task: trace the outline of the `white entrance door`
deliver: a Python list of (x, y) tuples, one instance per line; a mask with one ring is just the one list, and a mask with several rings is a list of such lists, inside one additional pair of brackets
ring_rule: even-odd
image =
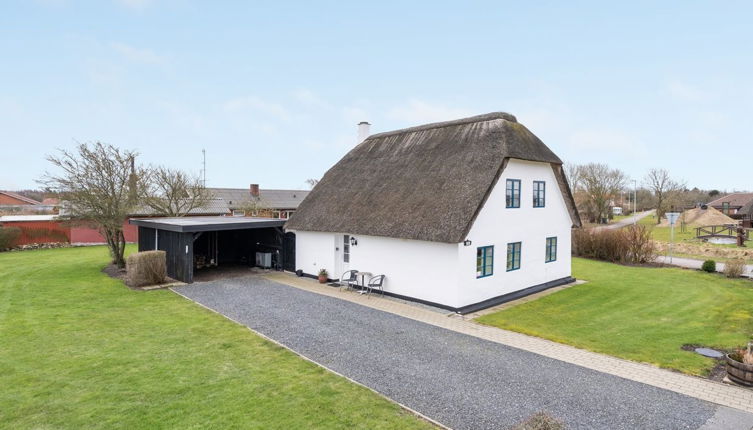
[(346, 234), (347, 235), (335, 235), (335, 266), (337, 273), (330, 274), (330, 278), (337, 279), (345, 272), (349, 270), (350, 254), (350, 236)]

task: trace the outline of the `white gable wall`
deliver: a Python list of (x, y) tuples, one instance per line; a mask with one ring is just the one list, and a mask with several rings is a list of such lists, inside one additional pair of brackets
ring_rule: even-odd
[[(477, 303), (487, 299), (566, 277), (571, 276), (571, 231), (572, 221), (550, 164), (511, 159), (480, 212), (467, 237), (472, 242), (471, 246), (461, 246), (459, 254), (459, 291), (461, 306)], [(476, 279), (476, 257), (477, 247), (494, 245), (494, 258), (493, 275)], [(506, 182), (507, 178), (521, 180), (521, 208), (506, 208)], [(506, 272), (507, 243), (522, 242), (520, 270)], [(544, 208), (533, 208), (533, 181), (546, 181), (546, 199)], [(557, 261), (545, 263), (546, 237), (558, 237)]]

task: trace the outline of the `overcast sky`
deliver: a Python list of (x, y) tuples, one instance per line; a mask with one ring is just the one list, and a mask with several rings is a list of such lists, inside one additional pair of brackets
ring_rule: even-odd
[(257, 182), (264, 188), (303, 188), (307, 178), (318, 178), (356, 143), (356, 123), (370, 120), (373, 133), (500, 110), (514, 114), (567, 163), (607, 162), (639, 180), (650, 167), (666, 167), (674, 176), (700, 188), (753, 189), (753, 31), (751, 2), (474, 2), (266, 2), (255, 7), (251, 2), (127, 0), (82, 2), (49, 0), (5, 2), (0, 6), (0, 189), (32, 188), (47, 166), (44, 156), (60, 148), (72, 148), (76, 142), (101, 141), (140, 152), (140, 161), (200, 172), (202, 147), (207, 151), (207, 178), (209, 186), (244, 187)]

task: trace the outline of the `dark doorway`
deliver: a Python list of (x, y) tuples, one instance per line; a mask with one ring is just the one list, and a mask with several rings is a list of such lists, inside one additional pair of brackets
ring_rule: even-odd
[(285, 233), (283, 241), (283, 270), (293, 272), (296, 270), (296, 238), (295, 233), (289, 232)]

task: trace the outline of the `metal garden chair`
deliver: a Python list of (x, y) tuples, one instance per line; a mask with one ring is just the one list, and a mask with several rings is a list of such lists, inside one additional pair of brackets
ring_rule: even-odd
[(356, 284), (357, 286), (357, 276), (358, 270), (348, 270), (342, 274), (338, 283), (342, 287), (346, 287), (347, 290), (353, 289)]
[(378, 275), (371, 278), (368, 282), (366, 286), (369, 294), (375, 289), (379, 291), (382, 296), (384, 295), (383, 284), (385, 279), (385, 275)]

